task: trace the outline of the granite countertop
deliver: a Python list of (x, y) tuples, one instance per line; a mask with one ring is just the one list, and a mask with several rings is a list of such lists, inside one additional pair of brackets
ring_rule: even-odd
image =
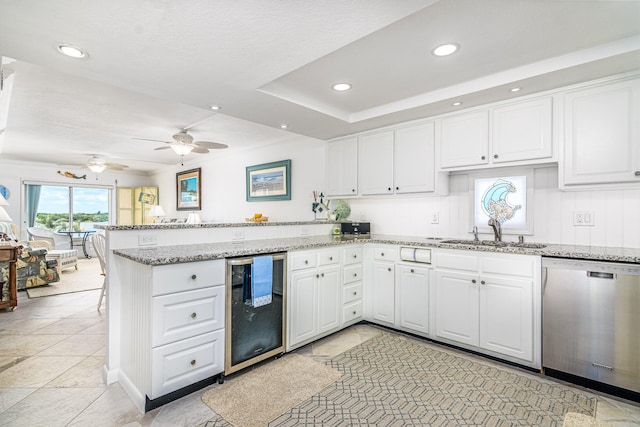
[(503, 247), (442, 243), (442, 239), (386, 235), (373, 235), (369, 238), (342, 238), (338, 236), (317, 236), (239, 241), (216, 243), (177, 245), (113, 250), (115, 254), (146, 265), (163, 265), (253, 255), (353, 244), (371, 243), (452, 249), (458, 249), (490, 252), (535, 255), (566, 258), (631, 263), (640, 263), (640, 249), (632, 248), (614, 248), (549, 244), (542, 248), (528, 248), (512, 246)]
[(259, 222), (251, 222), (251, 221), (235, 223), (201, 223), (197, 224), (177, 223), (164, 223), (150, 224), (128, 225), (95, 225), (96, 229), (112, 231), (143, 230), (158, 230), (196, 228), (221, 228), (232, 227), (279, 226), (302, 225), (338, 224), (338, 221), (318, 220), (313, 221), (271, 222), (267, 221)]

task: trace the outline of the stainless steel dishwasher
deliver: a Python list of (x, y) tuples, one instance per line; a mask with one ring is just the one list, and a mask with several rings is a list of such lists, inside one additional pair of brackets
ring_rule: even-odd
[(547, 375), (575, 382), (636, 401), (640, 399), (640, 265), (576, 260), (543, 257), (543, 312), (543, 367)]

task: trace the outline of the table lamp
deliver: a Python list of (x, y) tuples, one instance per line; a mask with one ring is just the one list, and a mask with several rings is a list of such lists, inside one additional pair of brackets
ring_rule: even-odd
[(162, 217), (166, 216), (166, 215), (163, 209), (160, 205), (152, 205), (149, 211), (149, 216), (155, 217), (155, 222), (157, 223), (158, 222), (160, 217)]

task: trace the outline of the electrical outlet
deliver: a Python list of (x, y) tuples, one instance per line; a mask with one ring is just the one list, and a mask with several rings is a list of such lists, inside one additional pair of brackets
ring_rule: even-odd
[(303, 236), (307, 236), (311, 233), (310, 232), (308, 227), (302, 227), (301, 229), (301, 233), (299, 233)]
[(431, 224), (439, 224), (439, 212), (435, 212), (431, 214)]
[(157, 235), (153, 234), (139, 234), (138, 238), (138, 242), (139, 246), (142, 246), (157, 245)]
[(594, 211), (588, 210), (583, 211), (573, 211), (573, 226), (595, 226), (595, 215)]
[(232, 233), (232, 239), (233, 241), (244, 240), (245, 236), (244, 234), (244, 230), (240, 229), (234, 229)]

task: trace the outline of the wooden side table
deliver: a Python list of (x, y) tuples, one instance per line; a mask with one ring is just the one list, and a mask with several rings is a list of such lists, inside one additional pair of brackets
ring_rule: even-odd
[[(6, 299), (2, 299), (0, 302), (0, 309), (9, 308), (13, 311), (17, 305), (17, 292), (16, 283), (17, 277), (16, 268), (16, 264), (18, 252), (18, 246), (0, 245), (0, 262), (9, 262), (9, 283), (4, 283), (3, 288), (7, 286), (9, 291)], [(0, 298), (2, 295), (3, 290), (0, 290)]]

